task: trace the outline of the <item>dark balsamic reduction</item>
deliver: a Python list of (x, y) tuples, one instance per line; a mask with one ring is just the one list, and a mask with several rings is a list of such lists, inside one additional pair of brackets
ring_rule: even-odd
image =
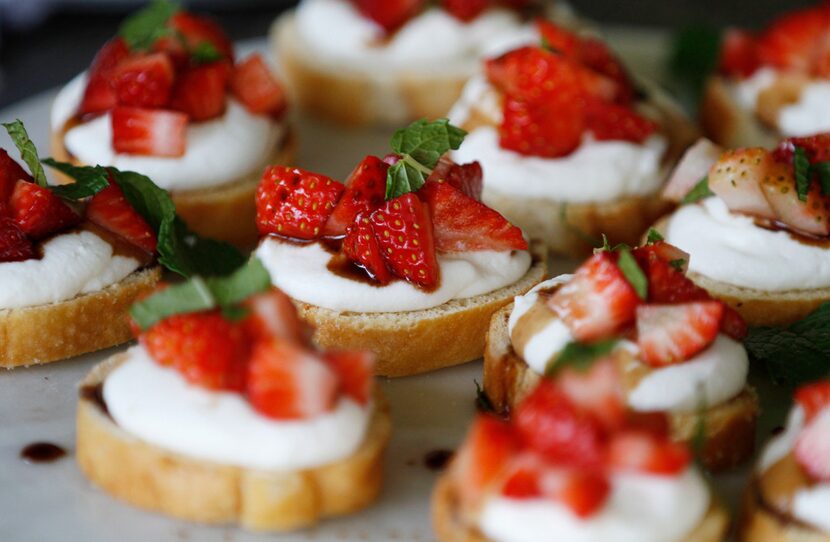
[(29, 463), (50, 463), (59, 460), (67, 454), (66, 450), (55, 444), (47, 442), (35, 442), (24, 447), (20, 452), (20, 457), (25, 461)]
[(443, 470), (454, 455), (455, 451), (447, 449), (436, 449), (426, 453), (423, 460), (424, 466), (430, 470), (437, 471)]
[(794, 231), (785, 224), (781, 222), (774, 220), (759, 218), (755, 218), (754, 222), (758, 227), (772, 231), (781, 231), (786, 233), (795, 241), (801, 244), (826, 249), (830, 248), (830, 238), (813, 235), (802, 232), (798, 232)]
[(87, 400), (93, 403), (97, 406), (107, 415), (109, 415), (108, 408), (103, 397), (103, 385), (99, 383), (94, 385), (86, 385), (80, 388), (79, 394), (81, 399)]

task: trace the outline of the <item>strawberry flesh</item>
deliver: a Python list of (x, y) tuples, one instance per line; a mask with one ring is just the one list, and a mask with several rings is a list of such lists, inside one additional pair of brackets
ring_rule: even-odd
[(7, 204), (18, 181), (21, 180), (32, 182), (32, 178), (4, 149), (0, 149), (0, 204)]
[(115, 91), (120, 105), (136, 107), (155, 108), (165, 106), (169, 100), (174, 78), (174, 71), (172, 63), (167, 55), (163, 53), (154, 53), (145, 55), (135, 55), (122, 60), (113, 71), (110, 82)]
[(116, 106), (118, 102), (117, 93), (110, 83), (110, 79), (117, 65), (129, 55), (129, 49), (122, 38), (114, 38), (105, 44), (96, 55), (88, 71), (87, 83), (77, 112), (81, 117), (104, 112)]
[(608, 140), (620, 140), (633, 142), (638, 144), (642, 143), (657, 130), (657, 125), (652, 121), (636, 113), (629, 108), (610, 103), (606, 103), (599, 100), (590, 100), (586, 110), (586, 128), (591, 131), (596, 139), (601, 141)]
[(34, 248), (31, 241), (27, 236), (12, 219), (4, 216), (0, 216), (0, 262), (11, 262), (22, 261), (35, 257)]
[(256, 340), (269, 339), (273, 338), (298, 344), (306, 344), (311, 334), (307, 325), (299, 318), (296, 308), (290, 298), (283, 292), (273, 287), (269, 290), (246, 299), (243, 305), (250, 311), (243, 323), (247, 333)]
[(283, 89), (260, 54), (253, 54), (235, 66), (230, 82), (231, 90), (239, 101), (253, 114), (269, 114), (276, 117), (286, 109), (286, 98)]
[(386, 33), (392, 33), (404, 24), (419, 11), (424, 4), (424, 0), (352, 0), (352, 2), (359, 11), (365, 16), (381, 26)]
[(750, 33), (739, 29), (726, 29), (722, 41), (719, 60), (719, 71), (724, 74), (741, 78), (751, 76), (759, 67), (759, 62), (756, 38)]
[(824, 482), (830, 481), (830, 412), (823, 411), (810, 421), (801, 431), (797, 439), (793, 452), (798, 463), (813, 480)]
[(725, 306), (719, 301), (700, 301), (671, 305), (642, 305), (637, 308), (637, 340), (641, 353), (642, 360), (649, 365), (659, 367), (679, 363), (691, 358), (709, 346), (716, 338), (720, 329)]
[(365, 270), (371, 278), (381, 284), (387, 284), (394, 278), (389, 270), (372, 226), (368, 213), (360, 213), (354, 223), (349, 225), (342, 246), (343, 254)]
[(167, 157), (180, 157), (184, 155), (186, 150), (186, 132), (188, 119), (186, 115), (178, 112), (155, 109), (146, 109), (127, 107), (116, 107), (111, 111), (112, 141), (114, 150), (118, 153)]
[(681, 443), (675, 443), (655, 436), (647, 432), (629, 430), (614, 435), (609, 445), (607, 461), (610, 467), (615, 470), (642, 472), (655, 475), (671, 476), (679, 474), (687, 468), (691, 460), (691, 455), (687, 447)]
[(155, 253), (157, 245), (156, 233), (143, 217), (138, 213), (126, 199), (120, 187), (111, 180), (110, 185), (93, 196), (86, 207), (86, 218), (91, 222), (117, 235), (132, 244), (151, 254)]
[(347, 229), (355, 220), (359, 213), (369, 213), (384, 204), (385, 198), (387, 173), (389, 164), (372, 155), (365, 157), (351, 173), (345, 183), (346, 187), (337, 205), (327, 221), (322, 235), (335, 237), (345, 235)]
[(170, 108), (186, 114), (191, 121), (198, 122), (210, 120), (219, 117), (224, 114), (226, 107), (226, 92), (232, 69), (228, 61), (219, 61), (189, 68), (180, 72), (173, 88), (170, 103)]
[(362, 405), (367, 405), (371, 397), (375, 359), (374, 355), (367, 351), (337, 351), (325, 353), (324, 357), (326, 362), (339, 378), (342, 391), (350, 398)]
[(830, 381), (825, 380), (801, 386), (795, 393), (795, 402), (802, 407), (805, 413), (807, 421), (811, 420), (820, 412), (830, 405)]
[(9, 202), (10, 214), (19, 228), (33, 240), (38, 240), (76, 225), (80, 222), (81, 218), (59, 198), (52, 193), (49, 189), (28, 181), (20, 180), (16, 184)]

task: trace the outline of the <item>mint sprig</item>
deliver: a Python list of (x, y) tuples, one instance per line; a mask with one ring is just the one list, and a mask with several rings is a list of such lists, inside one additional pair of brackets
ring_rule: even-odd
[(45, 188), (48, 184), (43, 167), (40, 163), (36, 147), (29, 137), (21, 120), (17, 119), (14, 122), (2, 124), (20, 153), (22, 159), (27, 165), (35, 183)]
[[(190, 51), (191, 60), (198, 64), (209, 64), (222, 59), (223, 57), (222, 53), (214, 46), (214, 44), (208, 41), (202, 41)], [(184, 38), (180, 39), (184, 44)]]
[(681, 201), (681, 204), (691, 204), (707, 198), (715, 194), (710, 190), (708, 182), (708, 176), (705, 176), (688, 192)]
[(811, 165), (811, 174), (815, 175), (818, 179), (822, 194), (826, 196), (830, 195), (830, 162), (818, 162)]
[(796, 190), (799, 200), (803, 202), (807, 201), (809, 191), (812, 177), (810, 164), (805, 149), (796, 145), (793, 150), (793, 165), (796, 184)]
[(40, 162), (59, 171), (76, 181), (70, 184), (50, 186), (51, 191), (63, 199), (78, 201), (94, 195), (109, 186), (109, 174), (105, 168), (101, 166), (88, 167), (84, 166), (76, 166), (70, 163), (60, 162), (48, 157)]
[(123, 21), (119, 28), (118, 34), (126, 43), (129, 49), (135, 51), (149, 50), (158, 39), (173, 34), (166, 24), (170, 19), (180, 8), (178, 4), (167, 0), (155, 0), (146, 7), (133, 14)]
[(585, 343), (574, 341), (570, 342), (557, 354), (548, 362), (545, 371), (545, 375), (549, 377), (554, 376), (557, 372), (566, 367), (572, 367), (579, 371), (587, 371), (595, 361), (611, 353), (615, 348), (619, 341), (616, 339), (608, 339), (592, 343)]
[(617, 265), (627, 281), (632, 286), (639, 297), (644, 300), (648, 297), (648, 280), (628, 248), (623, 248), (618, 251), (619, 255)]
[(654, 228), (649, 228), (647, 235), (647, 244), (650, 245), (654, 244), (658, 242), (664, 241), (664, 237), (659, 231)]

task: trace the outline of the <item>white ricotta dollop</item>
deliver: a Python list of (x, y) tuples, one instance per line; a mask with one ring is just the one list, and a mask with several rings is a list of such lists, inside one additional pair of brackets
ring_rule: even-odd
[(42, 244), (42, 258), (0, 263), (0, 309), (27, 307), (70, 300), (79, 295), (101, 290), (122, 280), (138, 268), (140, 264), (136, 259), (115, 254), (111, 245), (100, 237), (88, 230), (58, 235)]
[(796, 241), (786, 231), (773, 231), (756, 226), (751, 217), (730, 212), (725, 203), (717, 197), (709, 197), (698, 204), (681, 206), (667, 221), (665, 236), (667, 241), (692, 255), (689, 265), (689, 270), (718, 281), (737, 286), (767, 291), (781, 291), (830, 287), (830, 250)]
[(273, 284), (295, 299), (332, 310), (362, 312), (391, 312), (412, 311), (436, 307), (454, 299), (463, 299), (491, 292), (514, 283), (525, 275), (531, 264), (530, 252), (525, 251), (482, 251), (439, 255), (440, 286), (432, 292), (423, 291), (402, 280), (396, 280), (385, 286), (378, 286), (345, 278), (334, 273), (326, 267), (332, 255), (317, 243), (301, 245), (281, 241), (275, 238), (265, 238), (255, 252), (270, 273)]
[(128, 359), (113, 371), (104, 381), (103, 396), (111, 416), (122, 429), (146, 442), (187, 456), (223, 464), (263, 470), (295, 470), (325, 465), (347, 457), (356, 451), (364, 440), (372, 412), (372, 406), (363, 407), (348, 398), (341, 398), (335, 409), (323, 415), (296, 421), (273, 420), (256, 412), (240, 393), (217, 392), (190, 385), (175, 369), (161, 366), (151, 359), (143, 347), (137, 346), (127, 350)]

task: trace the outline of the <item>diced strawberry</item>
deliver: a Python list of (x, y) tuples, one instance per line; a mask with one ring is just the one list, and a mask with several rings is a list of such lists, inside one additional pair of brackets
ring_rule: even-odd
[(359, 213), (370, 212), (379, 207), (385, 202), (386, 180), (389, 164), (372, 155), (365, 157), (351, 173), (345, 183), (346, 187), (337, 205), (327, 221), (323, 230), (323, 235), (330, 236), (341, 236), (346, 234), (347, 227), (353, 223)]
[(536, 28), (541, 38), (544, 47), (558, 54), (579, 60), (582, 38), (576, 34), (548, 20), (539, 18), (535, 22)]
[(468, 196), (446, 182), (427, 182), (419, 192), (419, 196), (429, 205), (434, 227), (436, 250), (443, 252), (462, 252), (482, 250), (508, 251), (513, 250), (528, 250), (528, 245), (520, 229), (509, 222), (496, 211)]
[(445, 174), (445, 178), (448, 183), (458, 189), (466, 195), (478, 201), (481, 201), (483, 186), (483, 173), (481, 165), (477, 160), (473, 162), (464, 164), (453, 164)]
[(543, 476), (540, 482), (542, 493), (550, 498), (567, 506), (577, 517), (588, 518), (601, 509), (611, 491), (611, 485), (604, 473), (596, 470), (570, 469), (557, 472), (550, 470)]
[(129, 55), (129, 50), (122, 38), (114, 38), (105, 44), (96, 55), (88, 71), (87, 84), (78, 109), (78, 114), (82, 116), (104, 112), (116, 106), (118, 102), (117, 94), (110, 83), (110, 78), (117, 65)]
[(197, 51), (202, 43), (209, 43), (221, 54), (229, 60), (233, 60), (233, 46), (231, 41), (220, 25), (208, 17), (194, 14), (183, 11), (179, 11), (171, 17), (167, 26), (171, 28), (184, 40), (187, 51)]
[(797, 439), (794, 449), (795, 458), (809, 476), (818, 481), (826, 482), (830, 480), (830, 415), (825, 411), (810, 421), (802, 430)]
[(405, 23), (419, 11), (424, 4), (424, 0), (352, 0), (352, 2), (362, 14), (375, 22), (383, 28), (385, 32), (390, 33), (397, 29)]
[(747, 213), (767, 218), (774, 218), (773, 212), (761, 188), (761, 182), (768, 176), (775, 163), (770, 152), (762, 148), (747, 148), (728, 151), (724, 152), (716, 163), (711, 166), (708, 173), (708, 182), (710, 190), (723, 200), (732, 211)]
[(143, 217), (138, 213), (126, 199), (122, 191), (118, 185), (110, 180), (110, 186), (95, 194), (90, 200), (86, 208), (86, 218), (93, 223), (119, 236), (134, 245), (141, 248), (149, 253), (155, 253), (157, 245), (157, 238), (156, 233)]
[(253, 54), (235, 66), (230, 83), (231, 90), (239, 101), (253, 114), (268, 114), (276, 116), (283, 112), (286, 107), (285, 92), (260, 54)]
[(333, 408), (337, 395), (338, 380), (333, 370), (312, 352), (294, 344), (276, 339), (255, 344), (248, 368), (247, 395), (254, 409), (266, 416), (277, 419), (300, 419), (319, 415)]
[(250, 312), (244, 321), (244, 326), (249, 335), (257, 340), (277, 339), (303, 345), (307, 343), (311, 334), (310, 329), (299, 317), (296, 308), (290, 298), (276, 287), (269, 290), (255, 295), (245, 300), (244, 304)]
[(442, 4), (445, 10), (458, 19), (464, 22), (469, 22), (476, 18), (488, 7), (490, 0), (442, 0)]
[(369, 351), (329, 351), (324, 354), (324, 359), (333, 370), (339, 378), (342, 391), (357, 402), (363, 405), (369, 403), (372, 393), (375, 356)]
[(525, 155), (552, 158), (566, 156), (580, 146), (585, 125), (584, 100), (579, 96), (563, 92), (542, 105), (531, 105), (527, 102), (513, 99), (509, 96), (505, 98), (503, 109), (503, 118), (499, 128), (499, 145), (503, 148)]
[(226, 106), (226, 92), (232, 69), (228, 61), (220, 61), (191, 67), (180, 72), (172, 91), (170, 102), (170, 108), (181, 112), (187, 115), (191, 121), (199, 122), (216, 118), (224, 114)]
[(339, 200), (344, 189), (343, 185), (325, 176), (294, 167), (280, 166), (270, 166), (265, 171), (256, 192), (257, 226), (261, 234), (275, 234), (300, 239), (313, 239), (321, 235), (322, 229)]
[(820, 412), (830, 405), (830, 381), (826, 380), (825, 380), (801, 386), (795, 393), (795, 402), (801, 406), (805, 413), (807, 421), (811, 420)]
[(671, 265), (673, 269), (682, 274), (687, 270), (690, 257), (688, 253), (665, 241), (661, 240), (635, 248), (632, 253), (645, 271), (647, 271), (649, 262), (655, 260), (660, 260)]
[(0, 262), (6, 262), (23, 261), (34, 257), (35, 255), (33, 246), (31, 241), (12, 219), (4, 216), (0, 216)]
[(156, 109), (145, 109), (126, 107), (116, 107), (111, 111), (112, 141), (114, 150), (119, 153), (168, 157), (178, 157), (183, 156), (186, 150), (186, 133), (188, 117), (184, 114), (176, 112)]
[(634, 288), (629, 284), (616, 264), (611, 253), (604, 251), (591, 257), (577, 270), (573, 278), (549, 299), (548, 305), (566, 324), (577, 340), (589, 341), (603, 338), (614, 333), (629, 323), (633, 321), (635, 310), (640, 300)]
[(242, 327), (225, 319), (218, 311), (178, 314), (163, 320), (146, 331), (139, 339), (152, 357), (163, 366), (175, 367), (189, 383), (209, 389), (243, 391), (245, 384), (245, 369), (249, 354), (249, 340)]
[(605, 102), (598, 100), (590, 100), (586, 109), (585, 123), (588, 130), (592, 132), (596, 140), (621, 140), (642, 143), (658, 129), (656, 123), (638, 114), (628, 107)]
[(675, 168), (664, 188), (663, 197), (675, 202), (680, 202), (701, 180), (718, 160), (723, 152), (722, 148), (705, 138), (701, 138), (693, 145), (687, 149)]
[(577, 370), (569, 367), (562, 370), (557, 374), (557, 385), (567, 396), (572, 403), (581, 409), (591, 413), (603, 426), (607, 430), (612, 430), (621, 426), (626, 420), (626, 404), (619, 374), (613, 361), (609, 358), (595, 361), (588, 370)]
[[(810, 163), (830, 161), (830, 133), (822, 133), (816, 135), (790, 138), (783, 141), (776, 150), (775, 156), (779, 161), (786, 162), (791, 162), (792, 158), (792, 153), (794, 146), (798, 146), (804, 149)], [(780, 154), (783, 150), (783, 156)]]
[(761, 188), (771, 208), (776, 219), (795, 230), (808, 234), (823, 236), (830, 234), (830, 199), (822, 194), (818, 183), (811, 183), (806, 201), (801, 201), (798, 197), (793, 169), (790, 164), (775, 162), (769, 169), (767, 174), (761, 181)]
[(672, 305), (642, 305), (637, 308), (637, 327), (638, 341), (643, 361), (651, 366), (658, 367), (674, 364), (689, 359), (709, 346), (716, 338), (720, 328), (725, 306), (720, 301), (699, 301)]
[(512, 456), (518, 447), (517, 439), (512, 427), (508, 423), (488, 415), (479, 415), (474, 421), (465, 442), (457, 456), (453, 473), (457, 478), (462, 501), (467, 504), (474, 504), (490, 486), (500, 480)]
[(633, 431), (629, 430), (614, 435), (609, 443), (607, 460), (609, 467), (615, 470), (626, 471), (644, 472), (649, 474), (670, 476), (679, 474), (688, 466), (691, 460), (691, 454), (685, 444), (672, 442), (644, 431)]
[(388, 268), (371, 223), (368, 213), (360, 213), (352, 224), (347, 227), (347, 233), (342, 245), (343, 253), (351, 260), (366, 270), (369, 276), (381, 284), (387, 284), (394, 278)]
[(371, 214), (370, 220), (383, 255), (390, 269), (398, 276), (420, 287), (428, 290), (436, 287), (439, 280), (439, 269), (436, 256), (432, 221), (430, 219), (428, 207), (420, 201), (416, 195), (410, 192), (387, 202)]
[(810, 71), (816, 49), (830, 27), (830, 12), (826, 6), (819, 6), (791, 12), (778, 18), (758, 38), (758, 58), (761, 64), (786, 71), (791, 70), (800, 71), (806, 73)]
[(631, 410), (627, 412), (627, 419), (624, 427), (628, 430), (643, 431), (660, 438), (670, 438), (670, 424), (669, 415), (663, 411), (639, 412)]
[(542, 495), (541, 485), (545, 467), (544, 463), (538, 454), (526, 453), (514, 458), (510, 463), (506, 470), (504, 483), (501, 489), (501, 494), (508, 498), (517, 499), (525, 499), (537, 497)]
[(749, 32), (731, 27), (725, 31), (722, 40), (719, 62), (719, 71), (724, 74), (741, 78), (751, 76), (760, 65), (758, 55), (757, 42), (755, 36)]
[(120, 105), (136, 107), (156, 108), (166, 105), (169, 100), (174, 78), (174, 71), (172, 63), (166, 53), (154, 53), (150, 54), (130, 56), (121, 61), (114, 69), (110, 79), (111, 84), (115, 91)]
[(629, 105), (633, 100), (635, 93), (633, 84), (627, 71), (623, 64), (604, 42), (595, 38), (587, 38), (582, 41), (579, 58), (583, 64), (606, 77), (615, 83), (614, 102), (621, 105)]
[(3, 149), (0, 149), (0, 204), (6, 204), (9, 200), (16, 184), (18, 180), (33, 181), (32, 177)]
[(18, 227), (32, 239), (37, 240), (80, 223), (81, 218), (59, 198), (52, 193), (49, 189), (21, 179), (16, 184), (9, 202), (10, 215), (14, 220)]

